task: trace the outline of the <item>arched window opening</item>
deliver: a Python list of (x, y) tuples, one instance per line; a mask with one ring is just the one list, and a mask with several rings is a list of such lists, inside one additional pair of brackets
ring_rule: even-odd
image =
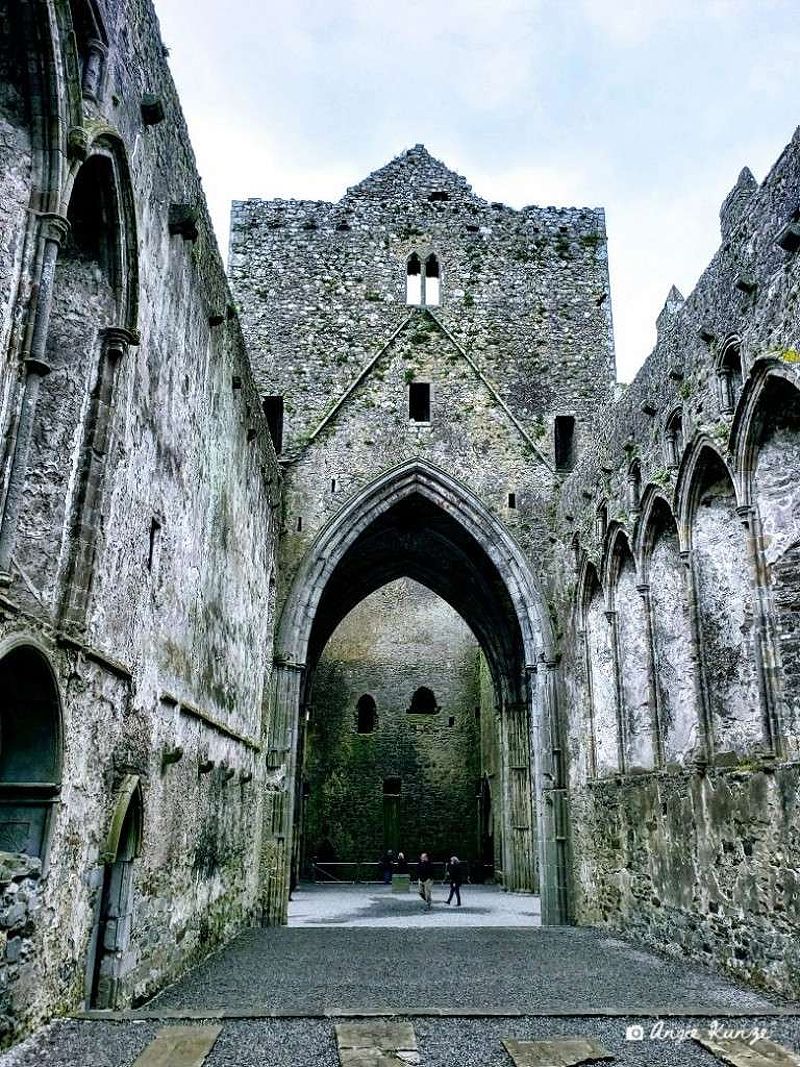
[(440, 267), (438, 259), (434, 253), (430, 253), (423, 263), (417, 253), (412, 253), (407, 260), (407, 274), (406, 301), (408, 305), (425, 306), (438, 306), (440, 302)]
[(734, 409), (742, 388), (742, 368), (740, 344), (737, 337), (724, 344), (718, 365), (718, 383), (720, 410), (721, 414), (731, 414)]
[(407, 304), (416, 305), (422, 304), (422, 284), (421, 261), (415, 252), (409, 258), (407, 262), (407, 291), (406, 300)]
[(409, 713), (414, 714), (431, 714), (435, 713), (439, 710), (434, 693), (429, 687), (421, 686), (413, 694)]
[(597, 509), (595, 521), (595, 533), (598, 543), (602, 544), (605, 538), (608, 524), (608, 513), (606, 504), (602, 503)]
[(71, 228), (59, 260), (59, 269), (67, 257), (98, 268), (116, 294), (120, 285), (119, 271), (118, 216), (112, 161), (105, 155), (95, 155), (84, 163), (76, 177), (67, 213)]
[(60, 706), (57, 688), (49, 665), (42, 654), (31, 646), (18, 646), (0, 660), (0, 692), (3, 697), (0, 707), (0, 850), (44, 857), (51, 815), (59, 792), (61, 753), (60, 730)]
[(670, 417), (665, 427), (664, 436), (664, 455), (665, 463), (668, 469), (676, 469), (679, 465), (684, 446), (684, 439), (682, 413), (676, 410)]
[(423, 301), (427, 306), (438, 306), (440, 302), (440, 279), (438, 258), (433, 254), (429, 254), (425, 262)]
[(628, 504), (630, 512), (638, 512), (640, 508), (641, 498), (641, 467), (640, 463), (637, 459), (630, 467), (628, 475)]
[(364, 694), (358, 699), (356, 711), (357, 713), (356, 731), (360, 734), (370, 734), (376, 729), (377, 723), (377, 712), (376, 703), (373, 697), (369, 694)]

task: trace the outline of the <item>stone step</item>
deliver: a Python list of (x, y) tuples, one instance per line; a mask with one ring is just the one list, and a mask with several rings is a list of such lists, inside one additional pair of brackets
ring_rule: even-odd
[(222, 1030), (221, 1026), (210, 1026), (171, 1026), (161, 1029), (153, 1040), (143, 1051), (134, 1063), (132, 1067), (202, 1067)]
[(413, 1026), (409, 1023), (377, 1020), (363, 1022), (336, 1024), (335, 1030), (340, 1062), (343, 1067), (409, 1067), (420, 1063)]
[(524, 1041), (512, 1039), (504, 1039), (502, 1043), (517, 1067), (574, 1067), (578, 1065), (616, 1058), (596, 1040), (584, 1037), (554, 1037), (546, 1040)]
[(731, 1067), (800, 1067), (800, 1055), (764, 1037), (758, 1038), (744, 1036), (729, 1037), (705, 1031), (693, 1039), (699, 1044)]

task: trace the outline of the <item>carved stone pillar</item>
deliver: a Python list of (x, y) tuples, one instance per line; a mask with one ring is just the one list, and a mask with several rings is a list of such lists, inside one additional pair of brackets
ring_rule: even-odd
[(614, 674), (614, 686), (616, 710), (617, 737), (618, 766), (621, 773), (625, 773), (627, 766), (627, 727), (624, 696), (622, 683), (621, 660), (619, 646), (619, 637), (617, 621), (617, 612), (613, 610), (603, 611), (610, 628), (612, 659)]
[(296, 752), (299, 711), (305, 666), (280, 659), (276, 661), (273, 677), (273, 698), (267, 737), (267, 768), (261, 863), (261, 920), (264, 925), (286, 924), (287, 919), (292, 853), (292, 840), (295, 796)]
[(588, 629), (584, 628), (576, 633), (576, 641), (582, 651), (585, 678), (589, 734), (587, 745), (587, 774), (590, 779), (597, 777), (597, 748), (596, 743), (594, 683), (590, 649)]
[(758, 514), (751, 505), (743, 505), (736, 509), (745, 530), (746, 544), (754, 578), (756, 623), (754, 647), (762, 709), (765, 743), (770, 753), (779, 756), (783, 749), (783, 732), (777, 695), (779, 688), (774, 623), (769, 595), (769, 576), (760, 543), (760, 526)]
[(560, 716), (558, 700), (558, 664), (556, 660), (548, 660), (543, 663), (537, 677), (540, 713), (547, 726), (543, 733), (548, 739), (548, 748), (543, 751), (540, 772), (541, 781), (538, 804), (541, 814), (540, 831), (542, 843), (540, 881), (542, 924), (547, 925), (562, 925), (571, 922), (571, 871), (569, 811), (566, 758), (563, 726)]
[(114, 390), (118, 365), (135, 339), (125, 328), (111, 327), (102, 331), (102, 345), (96, 385), (90, 404), (84, 440), (83, 456), (74, 511), (72, 546), (63, 591), (61, 615), (63, 621), (80, 626), (85, 625), (98, 533), (101, 521), (112, 422)]
[(39, 282), (33, 286), (34, 319), (30, 334), (30, 345), (23, 358), (25, 376), (14, 444), (11, 453), (11, 467), (0, 529), (0, 576), (9, 575), (28, 464), (29, 452), (41, 382), (51, 369), (44, 360), (52, 303), (56, 265), (59, 248), (69, 232), (69, 222), (65, 217), (55, 214), (40, 215), (42, 249)]
[(710, 719), (709, 706), (702, 669), (702, 630), (696, 578), (691, 552), (684, 550), (680, 554), (683, 570), (685, 587), (691, 625), (691, 648), (694, 667), (694, 678), (700, 745), (700, 752), (696, 762), (705, 765), (712, 759), (714, 751), (713, 725)]
[(535, 887), (534, 856), (534, 833), (532, 802), (532, 788), (529, 751), (530, 745), (528, 706), (526, 701), (504, 703), (500, 725), (500, 744), (502, 775), (503, 819), (504, 887), (510, 890), (533, 891)]
[(637, 590), (643, 600), (643, 609), (646, 631), (646, 643), (648, 690), (648, 701), (651, 713), (651, 731), (654, 763), (657, 768), (664, 765), (664, 742), (661, 718), (660, 700), (657, 679), (657, 660), (654, 635), (653, 610), (649, 584), (637, 584)]

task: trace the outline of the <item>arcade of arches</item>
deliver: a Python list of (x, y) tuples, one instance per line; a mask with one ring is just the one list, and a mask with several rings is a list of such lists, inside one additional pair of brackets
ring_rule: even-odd
[(800, 137), (797, 133), (760, 186), (745, 168), (721, 208), (721, 248), (687, 300), (673, 288), (657, 321), (658, 343), (631, 385), (616, 389), (604, 212), (589, 208), (510, 207), (480, 199), (465, 180), (417, 144), (355, 185), (336, 203), (252, 200), (233, 204), (230, 264), (223, 268), (153, 11), (145, 0), (11, 0), (0, 36), (0, 950), (0, 1038), (9, 1043), (58, 1011), (137, 1005), (247, 926), (285, 922), (291, 880), (326, 862), (376, 862), (384, 848), (463, 854), (474, 873), (512, 892), (539, 893), (544, 924), (592, 924), (795, 998), (800, 994), (800, 349), (798, 337)]

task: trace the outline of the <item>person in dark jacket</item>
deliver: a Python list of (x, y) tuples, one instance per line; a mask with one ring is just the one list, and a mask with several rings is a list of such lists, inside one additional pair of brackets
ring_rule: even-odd
[(394, 859), (392, 850), (387, 850), (379, 864), (379, 869), (383, 883), (390, 886), (392, 879)]
[(423, 852), (420, 857), (417, 869), (419, 884), (419, 892), (426, 905), (426, 909), (430, 911), (432, 904), (433, 866), (427, 853)]
[(451, 856), (448, 866), (448, 879), (450, 887), (450, 893), (446, 903), (450, 904), (455, 894), (457, 906), (461, 906), (461, 902), (460, 889), (463, 882), (463, 874), (460, 862), (457, 856)]
[(404, 875), (409, 873), (408, 863), (403, 852), (399, 852), (398, 854), (395, 873)]

